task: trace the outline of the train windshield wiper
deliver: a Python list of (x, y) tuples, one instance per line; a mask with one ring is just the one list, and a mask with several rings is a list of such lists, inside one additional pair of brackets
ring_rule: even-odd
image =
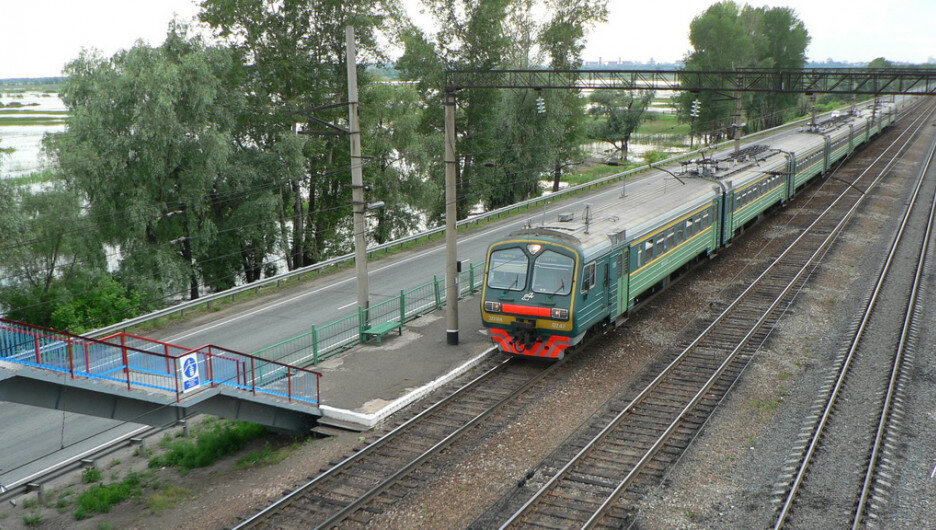
[(507, 288), (507, 290), (511, 290), (518, 284), (519, 280), (519, 273), (515, 274), (515, 279), (513, 283)]
[(558, 289), (548, 296), (554, 296), (565, 289), (564, 278), (560, 278), (560, 285)]

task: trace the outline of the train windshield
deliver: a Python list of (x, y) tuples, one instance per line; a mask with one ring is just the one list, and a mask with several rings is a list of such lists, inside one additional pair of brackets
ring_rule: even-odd
[(520, 248), (515, 247), (497, 250), (491, 253), (487, 283), (488, 287), (493, 288), (511, 290), (524, 290), (526, 286), (526, 280), (529, 260), (526, 255)]
[(533, 270), (532, 287), (533, 292), (557, 295), (567, 295), (571, 292), (574, 267), (574, 260), (570, 257), (547, 249), (535, 259)]

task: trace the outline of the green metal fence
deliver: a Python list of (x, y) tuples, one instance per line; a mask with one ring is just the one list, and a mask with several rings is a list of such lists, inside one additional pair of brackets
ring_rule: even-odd
[[(310, 331), (254, 352), (255, 356), (297, 366), (314, 365), (352, 346), (363, 343), (370, 336), (367, 332), (392, 323), (404, 324), (426, 313), (442, 308), (446, 302), (445, 278), (433, 276), (433, 280), (410, 290), (401, 291), (399, 295), (376, 304), (367, 309), (359, 308), (356, 313), (331, 323), (318, 326), (313, 325)], [(459, 299), (469, 296), (480, 289), (483, 281), (483, 264), (472, 264), (469, 269), (459, 274)]]

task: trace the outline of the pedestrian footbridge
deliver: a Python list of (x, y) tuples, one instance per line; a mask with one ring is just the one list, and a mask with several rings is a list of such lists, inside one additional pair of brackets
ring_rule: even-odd
[(170, 425), (193, 414), (204, 413), (261, 424), (277, 430), (306, 434), (321, 415), (319, 407), (319, 383), (321, 373), (210, 345), (192, 349), (121, 332), (98, 340), (0, 318), (0, 400), (156, 426)]

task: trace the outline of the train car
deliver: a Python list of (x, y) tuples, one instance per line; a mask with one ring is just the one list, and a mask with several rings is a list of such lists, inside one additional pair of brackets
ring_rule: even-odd
[(561, 359), (568, 348), (580, 343), (590, 330), (623, 320), (648, 297), (667, 287), (672, 280), (705, 257), (710, 257), (768, 211), (789, 201), (799, 188), (825, 172), (896, 118), (896, 104), (867, 113), (830, 116), (813, 127), (781, 136), (766, 144), (750, 144), (740, 151), (710, 158), (702, 157), (684, 165), (680, 173), (662, 170), (627, 185), (626, 194), (606, 206), (565, 212), (537, 227), (529, 225), (492, 244), (488, 249), (481, 306), (483, 324), (501, 351), (515, 355)]

